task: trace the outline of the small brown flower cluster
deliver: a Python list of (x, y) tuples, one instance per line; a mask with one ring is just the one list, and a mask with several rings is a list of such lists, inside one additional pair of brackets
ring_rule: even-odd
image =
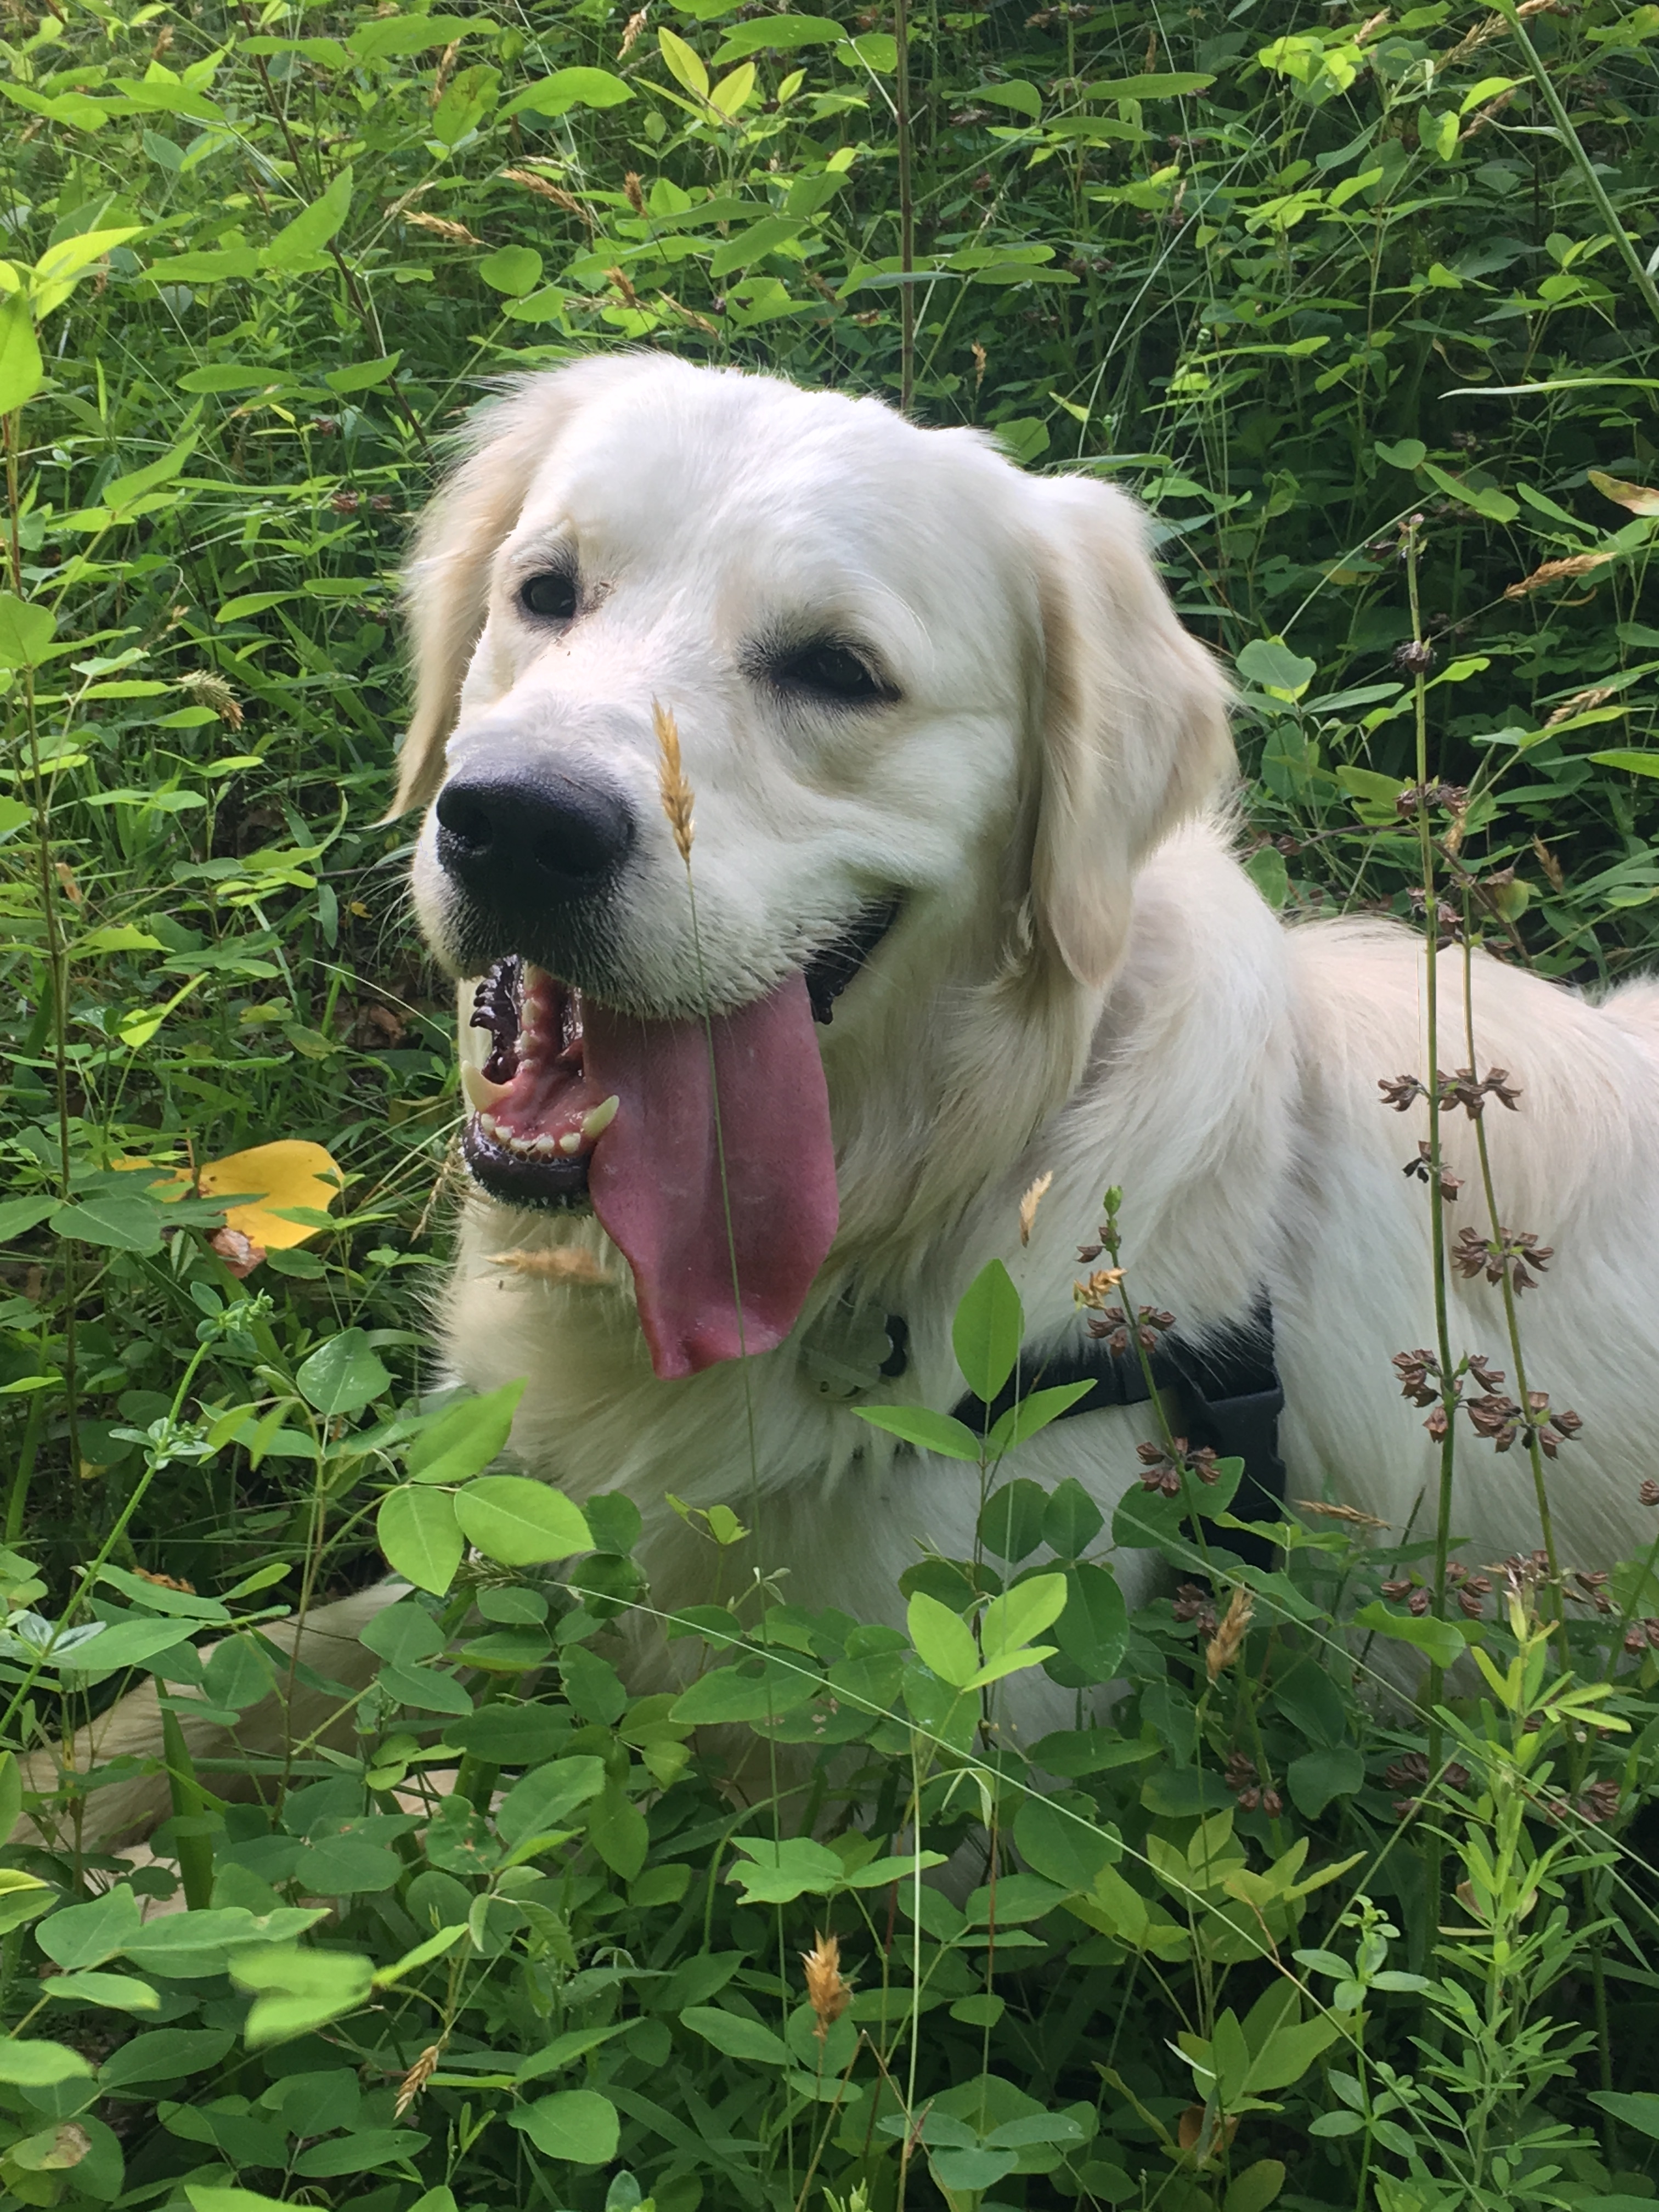
[[(1405, 1163), (1402, 1171), (1406, 1176), (1430, 1184), (1437, 1181), (1430, 1143), (1425, 1139), (1419, 1139), (1417, 1157)], [(1440, 1197), (1446, 1202), (1455, 1202), (1464, 1180), (1452, 1173), (1443, 1160), (1439, 1167), (1437, 1181)]]
[(1206, 1639), (1214, 1634), (1217, 1626), (1217, 1617), (1211, 1592), (1197, 1583), (1187, 1582), (1178, 1585), (1172, 1608), (1176, 1622), (1184, 1625), (1190, 1623), (1195, 1626), (1199, 1636)]
[(1394, 666), (1401, 673), (1413, 677), (1426, 674), (1433, 668), (1435, 659), (1434, 647), (1425, 641), (1412, 640), (1402, 641), (1395, 650), (1392, 658)]
[(1407, 1575), (1386, 1580), (1381, 1586), (1382, 1595), (1394, 1601), (1405, 1601), (1408, 1612), (1415, 1617), (1425, 1617), (1431, 1610), (1431, 1601), (1430, 1590), (1419, 1583), (1414, 1576)]
[(1208, 1487), (1218, 1480), (1218, 1461), (1216, 1452), (1207, 1446), (1189, 1452), (1186, 1437), (1173, 1437), (1170, 1451), (1156, 1441), (1139, 1443), (1135, 1449), (1141, 1462), (1139, 1479), (1146, 1490), (1173, 1498), (1181, 1493), (1182, 1471), (1189, 1472)]
[(1381, 1102), (1398, 1112), (1406, 1112), (1418, 1098), (1426, 1098), (1429, 1095), (1425, 1085), (1413, 1074), (1402, 1073), (1391, 1080), (1378, 1079), (1378, 1087), (1383, 1095)]
[(1480, 1117), (1486, 1096), (1493, 1096), (1509, 1110), (1518, 1111), (1519, 1086), (1511, 1084), (1508, 1070), (1493, 1066), (1483, 1078), (1477, 1079), (1474, 1068), (1458, 1068), (1449, 1079), (1440, 1070), (1436, 1074), (1442, 1091), (1442, 1103), (1446, 1109), (1460, 1104), (1472, 1121)]
[(1524, 1432), (1533, 1432), (1545, 1457), (1555, 1459), (1561, 1443), (1572, 1440), (1583, 1427), (1582, 1418), (1571, 1410), (1552, 1411), (1547, 1392), (1528, 1392), (1526, 1411), (1505, 1395), (1491, 1390), (1484, 1395), (1467, 1401), (1466, 1408), (1477, 1433), (1492, 1443), (1498, 1452), (1507, 1452)]
[(1609, 1574), (1607, 1570), (1574, 1570), (1571, 1580), (1577, 1588), (1566, 1587), (1565, 1595), (1577, 1601), (1590, 1603), (1598, 1613), (1606, 1614), (1612, 1611), (1612, 1601), (1607, 1592)]
[[(1469, 796), (1468, 787), (1441, 781), (1407, 787), (1398, 794), (1395, 800), (1396, 813), (1403, 817), (1414, 817), (1421, 807), (1439, 807), (1455, 817), (1461, 817), (1467, 810)], [(1431, 654), (1432, 647), (1424, 648)]]
[[(1134, 1345), (1150, 1355), (1157, 1351), (1159, 1337), (1174, 1327), (1175, 1315), (1166, 1310), (1145, 1306), (1138, 1309), (1133, 1325), (1122, 1307), (1113, 1305), (1102, 1308), (1091, 1316), (1086, 1327), (1091, 1338), (1105, 1342), (1113, 1357), (1124, 1357)], [(1100, 1271), (1101, 1274), (1119, 1273), (1122, 1271)], [(1079, 1304), (1090, 1303), (1079, 1295)], [(1091, 1277), (1091, 1283), (1100, 1279)]]
[(1507, 1270), (1516, 1294), (1535, 1285), (1540, 1274), (1546, 1271), (1553, 1255), (1553, 1248), (1540, 1245), (1532, 1231), (1510, 1232), (1499, 1224), (1496, 1238), (1485, 1238), (1474, 1227), (1466, 1227), (1456, 1237), (1451, 1256), (1453, 1263), (1466, 1279), (1474, 1280), (1484, 1272), (1488, 1283), (1499, 1283)]
[(1205, 1657), (1207, 1677), (1212, 1682), (1241, 1656), (1254, 1614), (1254, 1599), (1249, 1589), (1240, 1584), (1232, 1590), (1227, 1608), (1212, 1638), (1206, 1644)]
[[(1430, 1779), (1431, 1767), (1425, 1754), (1409, 1752), (1386, 1769), (1383, 1780), (1389, 1788), (1403, 1790), (1421, 1790)], [(1442, 1770), (1441, 1779), (1446, 1786), (1461, 1795), (1468, 1790), (1471, 1780), (1469, 1771), (1459, 1762), (1450, 1760)], [(1422, 1800), (1419, 1796), (1397, 1797), (1393, 1808), (1401, 1820), (1409, 1818), (1420, 1809)]]
[(1543, 1808), (1547, 1817), (1558, 1826), (1572, 1814), (1589, 1826), (1603, 1825), (1617, 1817), (1621, 1793), (1619, 1783), (1606, 1778), (1589, 1784), (1575, 1802), (1559, 1796), (1546, 1803)]
[(1224, 1777), (1226, 1787), (1236, 1796), (1241, 1811), (1261, 1810), (1271, 1819), (1278, 1817), (1283, 1809), (1283, 1799), (1275, 1789), (1261, 1782), (1255, 1764), (1244, 1753), (1236, 1751), (1228, 1755)]
[(1632, 1624), (1626, 1632), (1623, 1640), (1623, 1648), (1627, 1653), (1638, 1654), (1650, 1650), (1659, 1650), (1659, 1618), (1646, 1618)]
[(814, 2036), (823, 2044), (830, 2027), (842, 2016), (851, 2001), (852, 1989), (841, 1973), (838, 1938), (833, 1934), (815, 1933), (814, 1949), (802, 1954), (808, 2001), (815, 2015)]

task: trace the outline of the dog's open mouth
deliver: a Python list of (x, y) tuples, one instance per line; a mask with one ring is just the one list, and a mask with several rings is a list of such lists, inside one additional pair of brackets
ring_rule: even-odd
[(460, 1039), (463, 1081), (471, 1109), (462, 1145), (471, 1174), (489, 1195), (516, 1208), (592, 1210), (630, 1265), (642, 1328), (658, 1376), (681, 1376), (738, 1355), (775, 1348), (789, 1333), (834, 1237), (839, 1211), (824, 1074), (814, 1031), (894, 918), (890, 902), (878, 922), (862, 917), (846, 940), (763, 998), (709, 1019), (644, 1018), (610, 1009), (516, 955), (500, 960), (473, 988)]
[(468, 1030), (483, 1032), (488, 1051), (480, 1062), (468, 1048), (473, 1038), (463, 1035), (461, 1077), (472, 1111), (462, 1139), (467, 1166), (483, 1188), (505, 1202), (526, 1207), (577, 1207), (587, 1203), (590, 1159), (620, 1105), (617, 1094), (599, 1097), (586, 1073), (582, 995), (515, 955), (498, 963), (476, 987)]

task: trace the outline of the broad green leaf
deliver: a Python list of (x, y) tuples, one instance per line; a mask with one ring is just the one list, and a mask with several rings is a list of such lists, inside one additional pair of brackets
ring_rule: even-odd
[(1031, 1644), (1036, 1637), (1059, 1618), (1067, 1601), (1067, 1582), (1064, 1573), (1034, 1576), (1016, 1583), (1003, 1595), (993, 1599), (985, 1609), (980, 1622), (980, 1644), (988, 1665)]
[(46, 1978), (40, 1984), (43, 1993), (50, 1998), (96, 2006), (137, 2014), (155, 2013), (161, 2009), (161, 1994), (149, 1984), (130, 1976), (88, 1972)]
[(455, 1494), (454, 1509), (464, 1537), (488, 1557), (508, 1566), (546, 1564), (592, 1548), (590, 1534), (579, 1508), (560, 1491), (522, 1476), (498, 1475), (479, 1477)]
[(1623, 2123), (1650, 2138), (1659, 2139), (1659, 2095), (1650, 2092), (1615, 2092), (1590, 2091), (1590, 2100)]
[(1379, 441), (1376, 442), (1375, 450), (1380, 459), (1391, 467), (1413, 472), (1426, 459), (1426, 447), (1420, 439), (1407, 438), (1392, 444)]
[(292, 2212), (292, 2204), (242, 2188), (191, 2182), (184, 2184), (185, 2196), (193, 2212)]
[(391, 1378), (362, 1329), (354, 1327), (329, 1340), (301, 1364), (295, 1377), (300, 1391), (312, 1407), (327, 1418), (358, 1413), (391, 1388)]
[(1231, 2183), (1223, 2200), (1222, 2212), (1267, 2212), (1267, 2208), (1274, 2203), (1283, 2188), (1286, 2170), (1282, 2161), (1264, 2158), (1244, 2168)]
[(412, 1584), (440, 1596), (447, 1593), (460, 1565), (465, 1547), (453, 1498), (448, 1493), (405, 1486), (388, 1492), (378, 1508), (375, 1536), (390, 1566)]
[(137, 2034), (118, 2046), (99, 2070), (99, 2084), (102, 2090), (177, 2081), (216, 2067), (230, 2050), (235, 2039), (232, 2030), (163, 2028)]
[(845, 37), (844, 26), (823, 16), (769, 14), (756, 20), (737, 25), (727, 33), (714, 57), (714, 65), (720, 69), (757, 54), (771, 52), (793, 52), (814, 45), (836, 45)]
[(542, 256), (532, 248), (519, 246), (503, 247), (486, 257), (478, 265), (479, 277), (490, 288), (509, 296), (519, 297), (531, 293), (540, 281), (543, 267)]
[(629, 1883), (638, 1878), (644, 1864), (649, 1844), (649, 1833), (644, 1815), (615, 1781), (607, 1781), (587, 1817), (586, 1830), (588, 1842), (611, 1871)]
[(15, 1199), (0, 1202), (0, 1243), (9, 1243), (36, 1226), (55, 1210), (57, 1200), (46, 1197)]
[(7, 1843), (21, 1814), (22, 1806), (22, 1784), (21, 1773), (15, 1753), (8, 1751), (0, 1753), (0, 1848)]
[(1083, 87), (1081, 97), (1089, 100), (1141, 100), (1187, 96), (1204, 92), (1215, 82), (1214, 76), (1194, 72), (1170, 72), (1113, 80), (1093, 81)]
[(1493, 487), (1476, 487), (1438, 467), (1436, 464), (1425, 460), (1421, 465), (1423, 473), (1444, 494), (1490, 520), (1504, 525), (1516, 521), (1520, 513), (1519, 502)]
[(91, 2079), (94, 2069), (81, 2053), (57, 2043), (42, 2040), (21, 2040), (0, 2038), (0, 2081), (24, 2088), (46, 2087), (72, 2080)]
[(35, 665), (45, 658), (56, 630), (56, 615), (44, 605), (21, 599), (10, 592), (0, 592), (0, 667), (17, 669)]
[[(296, 269), (327, 247), (346, 219), (351, 203), (354, 177), (349, 167), (342, 170), (323, 194), (307, 206), (264, 246), (259, 258), (264, 268), (280, 272)], [(391, 18), (390, 22), (403, 22), (411, 19)]]
[(965, 1425), (951, 1417), (920, 1407), (859, 1407), (852, 1409), (859, 1418), (921, 1449), (960, 1460), (978, 1462), (981, 1455), (981, 1443)]
[(161, 1250), (162, 1216), (160, 1207), (147, 1197), (118, 1191), (92, 1191), (84, 1200), (58, 1207), (49, 1218), (54, 1232), (91, 1245), (151, 1255)]
[(54, 1913), (36, 1931), (36, 1939), (48, 1957), (61, 1967), (71, 1972), (94, 1968), (118, 1954), (142, 1927), (142, 1911), (131, 1886), (123, 1881), (90, 1903), (70, 1906)]
[(988, 1404), (995, 1400), (1012, 1374), (1023, 1342), (1024, 1319), (1021, 1299), (1001, 1260), (994, 1259), (981, 1271), (958, 1303), (952, 1323), (952, 1344), (958, 1365), (971, 1391)]
[(405, 1464), (411, 1479), (425, 1484), (458, 1484), (479, 1474), (504, 1449), (526, 1382), (521, 1380), (451, 1407), (410, 1446)]
[(1115, 1576), (1104, 1566), (1085, 1563), (1066, 1568), (1067, 1601), (1054, 1626), (1054, 1638), (1064, 1660), (1080, 1671), (1089, 1685), (1103, 1684), (1114, 1679), (1122, 1662), (1128, 1635), (1127, 1607)]
[(1433, 1665), (1446, 1668), (1464, 1655), (1467, 1646), (1463, 1637), (1454, 1623), (1429, 1617), (1393, 1613), (1380, 1601), (1374, 1601), (1355, 1613), (1355, 1626), (1412, 1645), (1424, 1653)]
[(27, 295), (21, 290), (0, 295), (0, 415), (11, 413), (24, 406), (38, 392), (43, 378), (43, 363), (34, 325), (34, 319)]
[(1023, 1397), (992, 1425), (987, 1444), (993, 1453), (1007, 1453), (1042, 1431), (1095, 1388), (1093, 1382), (1086, 1381), (1039, 1389)]
[(405, 57), (454, 43), (470, 36), (476, 36), (494, 27), (487, 16), (465, 17), (440, 14), (410, 14), (374, 17), (361, 23), (348, 40), (349, 52), (357, 60), (371, 62)]
[(272, 1946), (239, 1951), (230, 1960), (231, 1977), (241, 1986), (257, 1992), (243, 2032), (249, 2050), (256, 2050), (309, 2031), (357, 2009), (371, 1994), (373, 1962), (355, 1954), (306, 1949), (296, 1946)]
[(920, 1590), (908, 1600), (907, 1621), (913, 1646), (923, 1663), (941, 1680), (959, 1690), (966, 1687), (974, 1679), (981, 1665), (980, 1654), (968, 1624), (943, 1603)]
[(1027, 1557), (1042, 1543), (1044, 1522), (1048, 1505), (1048, 1496), (1037, 1483), (1021, 1478), (1001, 1485), (984, 1503), (975, 1528), (980, 1542), (997, 1559), (1015, 1563)]
[(510, 2124), (522, 2131), (548, 2157), (577, 2165), (605, 2166), (616, 2157), (620, 2136), (620, 2118), (614, 2105), (598, 2091), (582, 2089), (555, 2092), (528, 2105), (517, 2106), (509, 2115)]
[(294, 2161), (294, 2172), (305, 2179), (327, 2179), (366, 2172), (392, 2160), (403, 2160), (428, 2145), (428, 2137), (418, 2130), (404, 2128), (360, 2128), (349, 2134), (311, 2144), (298, 2154)]
[(1659, 777), (1659, 750), (1613, 750), (1592, 754), (1589, 757), (1594, 764), (1612, 769), (1616, 771), (1650, 777)]
[(520, 112), (531, 112), (548, 119), (556, 119), (577, 106), (603, 110), (633, 99), (633, 91), (622, 79), (602, 69), (580, 66), (563, 69), (534, 82), (514, 94), (498, 112), (503, 121)]
[(694, 49), (674, 32), (663, 26), (657, 33), (659, 50), (671, 73), (684, 88), (698, 99), (707, 99), (709, 81), (706, 67)]
[(324, 380), (337, 394), (346, 395), (377, 386), (385, 382), (395, 374), (402, 356), (400, 349), (381, 358), (325, 373)]
[(1104, 1527), (1103, 1515), (1083, 1485), (1073, 1477), (1066, 1477), (1049, 1495), (1044, 1510), (1041, 1540), (1061, 1559), (1074, 1559), (1085, 1551)]
[(1280, 637), (1250, 640), (1237, 655), (1237, 670), (1245, 681), (1271, 694), (1293, 702), (1305, 692), (1317, 669), (1317, 662), (1294, 653)]
[(1088, 1893), (1102, 1869), (1115, 1863), (1122, 1852), (1119, 1838), (1099, 1828), (1085, 1815), (1040, 1797), (1027, 1797), (1021, 1804), (1015, 1820), (1014, 1839), (1020, 1854), (1033, 1870), (1069, 1893)]
[(1352, 1795), (1364, 1781), (1364, 1761), (1358, 1748), (1348, 1744), (1314, 1748), (1291, 1760), (1286, 1770), (1286, 1781), (1291, 1801), (1304, 1817), (1317, 1819), (1334, 1798)]
[(759, 2021), (711, 2006), (693, 2006), (680, 2013), (681, 2022), (726, 2056), (750, 2063), (780, 2066), (793, 2064), (793, 2057), (783, 2039)]
[(596, 1756), (584, 1755), (556, 1759), (528, 1773), (510, 1790), (494, 1816), (498, 1832), (508, 1844), (516, 1845), (531, 1836), (544, 1835), (564, 1825), (568, 1814), (590, 1802), (605, 1788), (605, 1763)]

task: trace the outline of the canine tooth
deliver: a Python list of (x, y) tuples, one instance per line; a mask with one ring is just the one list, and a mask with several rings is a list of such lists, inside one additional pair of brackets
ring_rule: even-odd
[(460, 1066), (463, 1089), (469, 1103), (483, 1115), (484, 1110), (493, 1107), (505, 1094), (507, 1086), (495, 1084), (483, 1075), (481, 1066), (470, 1059), (463, 1058)]
[(568, 1156), (574, 1156), (581, 1147), (583, 1135), (578, 1132), (568, 1132), (560, 1136), (557, 1141), (558, 1151)]
[(618, 1109), (620, 1097), (613, 1094), (588, 1113), (581, 1124), (580, 1134), (582, 1139), (592, 1143), (610, 1126)]

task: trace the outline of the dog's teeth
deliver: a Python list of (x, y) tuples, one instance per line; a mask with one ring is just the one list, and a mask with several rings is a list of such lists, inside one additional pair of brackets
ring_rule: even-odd
[(478, 1126), (485, 1134), (494, 1139), (499, 1136), (500, 1126), (495, 1115), (487, 1110), (480, 1110), (477, 1115)]
[(559, 1152), (568, 1156), (574, 1156), (580, 1149), (583, 1139), (580, 1132), (568, 1132), (560, 1136), (556, 1142)]
[(581, 1124), (580, 1138), (591, 1144), (610, 1126), (618, 1109), (620, 1098), (613, 1094), (588, 1113)]
[(507, 1086), (494, 1083), (483, 1074), (482, 1066), (465, 1056), (460, 1062), (463, 1090), (470, 1105), (479, 1111), (482, 1121), (485, 1110), (494, 1107), (505, 1094)]
[(507, 1139), (507, 1148), (516, 1155), (524, 1156), (534, 1154), (534, 1140), (517, 1136), (511, 1136)]
[(536, 1138), (533, 1148), (538, 1158), (547, 1158), (554, 1156), (558, 1149), (557, 1141), (551, 1134), (543, 1133)]

